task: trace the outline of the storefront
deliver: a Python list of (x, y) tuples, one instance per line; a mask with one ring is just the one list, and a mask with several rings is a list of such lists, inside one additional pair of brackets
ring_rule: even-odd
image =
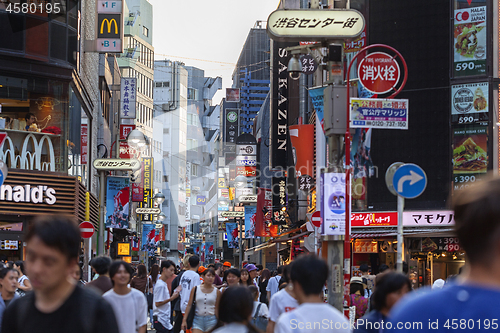
[(24, 258), (23, 241), (32, 219), (40, 215), (61, 214), (73, 217), (80, 223), (85, 220), (86, 208), (90, 214), (90, 222), (94, 224), (95, 228), (98, 229), (98, 200), (92, 193), (86, 203), (86, 189), (77, 177), (62, 175), (55, 173), (9, 169), (8, 175), (0, 189), (0, 260), (19, 260)]

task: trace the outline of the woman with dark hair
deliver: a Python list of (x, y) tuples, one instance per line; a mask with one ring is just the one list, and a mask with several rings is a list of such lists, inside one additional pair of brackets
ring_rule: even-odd
[(25, 274), (24, 262), (22, 261), (17, 261), (13, 264), (13, 268), (19, 273), (18, 284), (18, 292), (20, 296), (24, 296), (26, 292), (32, 290), (32, 286), (28, 278)]
[(218, 321), (212, 333), (233, 333), (238, 332), (259, 333), (258, 329), (250, 323), (251, 317), (253, 310), (253, 299), (249, 288), (236, 286), (227, 289), (221, 296), (218, 311)]
[(353, 332), (356, 333), (379, 333), (379, 328), (383, 326), (375, 323), (387, 322), (388, 320), (387, 316), (392, 307), (407, 293), (411, 290), (411, 282), (405, 275), (391, 271), (377, 275), (376, 282), (376, 287), (373, 293), (373, 310), (361, 318), (364, 321), (359, 321)]
[(267, 293), (266, 291), (269, 280), (272, 277), (268, 268), (264, 269), (263, 270), (260, 277), (259, 286), (260, 294), (259, 301), (263, 303), (268, 304)]
[(159, 265), (157, 264), (153, 264), (150, 270), (150, 277), (152, 281), (154, 287), (159, 276)]
[(245, 286), (249, 286), (254, 285), (251, 280), (250, 277), (249, 273), (247, 269), (244, 268), (240, 270), (240, 285)]
[(130, 283), (130, 287), (134, 288), (142, 292), (142, 293), (146, 293), (148, 290), (151, 294), (153, 291), (153, 283), (151, 279), (152, 278), (147, 275), (147, 271), (146, 268), (144, 264), (139, 264), (137, 267), (137, 276), (133, 277)]
[[(193, 321), (192, 332), (195, 333), (202, 333), (210, 331), (215, 325), (217, 321), (216, 314), (216, 310), (220, 297), (221, 293), (218, 289), (214, 287), (215, 275), (215, 271), (212, 267), (204, 270), (201, 274), (203, 278), (203, 283), (199, 286), (192, 288), (185, 314), (189, 314), (195, 298), (195, 316)], [(181, 328), (182, 330), (186, 331), (187, 327), (187, 316), (184, 316)]]
[(351, 306), (356, 306), (355, 320), (361, 318), (366, 312), (368, 308), (369, 299), (364, 297), (364, 293), (366, 288), (361, 277), (352, 277), (350, 283), (350, 300)]

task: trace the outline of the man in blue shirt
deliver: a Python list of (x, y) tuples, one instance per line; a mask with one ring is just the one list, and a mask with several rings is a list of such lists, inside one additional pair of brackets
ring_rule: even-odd
[(462, 330), (477, 332), (496, 330), (500, 328), (500, 216), (500, 178), (496, 177), (486, 179), (466, 189), (454, 193), (453, 202), (453, 208), (455, 213), (456, 233), (462, 246), (466, 253), (467, 268), (455, 283), (438, 290), (421, 293), (415, 293), (396, 306), (389, 315), (392, 331), (417, 332), (431, 332), (435, 333)]

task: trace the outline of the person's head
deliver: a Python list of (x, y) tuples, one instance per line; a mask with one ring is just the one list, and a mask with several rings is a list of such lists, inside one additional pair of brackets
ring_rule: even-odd
[(250, 285), (250, 278), (248, 270), (244, 268), (240, 270), (240, 282), (244, 285)]
[(223, 267), (221, 263), (219, 262), (220, 263), (216, 263), (214, 266), (214, 267), (216, 274), (220, 276), (222, 272), (222, 267)]
[(263, 269), (261, 275), (261, 281), (265, 281), (270, 279), (271, 275), (270, 270), (266, 268), (267, 269)]
[(161, 262), (161, 274), (162, 278), (168, 279), (172, 277), (175, 273), (175, 264), (173, 261), (169, 260), (165, 260)]
[(261, 276), (263, 269), (263, 265), (257, 264), (259, 265), (255, 265), (257, 268), (257, 275), (260, 276)]
[(328, 276), (328, 268), (326, 262), (314, 255), (303, 255), (292, 262), (290, 272), (290, 278), (293, 284), (295, 294), (299, 303), (303, 303), (304, 298), (307, 296), (316, 295), (320, 296)]
[(223, 265), (222, 270), (224, 272), (230, 269), (231, 267), (231, 263), (227, 261), (225, 261)]
[(189, 265), (188, 267), (192, 270), (197, 270), (200, 263), (199, 257), (196, 255), (192, 255), (188, 260)]
[(137, 276), (140, 278), (146, 277), (147, 275), (147, 270), (145, 265), (143, 264), (139, 264), (137, 267)]
[(8, 269), (9, 268), (13, 268), (14, 262), (12, 261), (8, 261), (7, 264)]
[(253, 303), (254, 299), (248, 287), (235, 287), (232, 287), (225, 290), (220, 299), (219, 308), (219, 320), (226, 324), (233, 323), (241, 323), (246, 324), (249, 322), (253, 309)]
[(248, 271), (251, 282), (252, 281), (254, 280), (258, 273), (258, 268), (253, 264), (248, 264), (246, 267), (247, 272)]
[(36, 119), (35, 115), (32, 113), (27, 113), (25, 117), (26, 123), (27, 125), (31, 125), (31, 124), (35, 123)]
[(388, 265), (385, 264), (381, 264), (379, 267), (379, 273), (383, 273), (385, 271), (389, 269)]
[(10, 294), (10, 295), (14, 294), (18, 287), (18, 279), (20, 275), (19, 275), (18, 271), (13, 268), (3, 268), (0, 272), (0, 284), (2, 293)]
[(182, 262), (183, 266), (183, 269), (189, 269), (189, 259), (192, 255), (193, 254), (188, 254), (186, 255), (185, 255)]
[(369, 266), (366, 264), (361, 264), (359, 268), (360, 272), (365, 275), (366, 274), (368, 274), (369, 270)]
[(22, 261), (17, 261), (13, 263), (13, 268), (17, 270), (21, 276), (24, 275), (25, 275), (25, 271), (24, 262)]
[[(282, 279), (280, 281), (287, 283), (291, 281), (291, 273), (292, 263), (289, 264), (283, 267)], [(293, 264), (295, 262), (294, 260)]]
[(200, 274), (201, 275), (207, 268), (203, 266), (199, 266), (197, 271), (199, 275)]
[(277, 275), (282, 275), (283, 273), (284, 267), (285, 266), (281, 265), (277, 268)]
[(471, 271), (477, 266), (481, 266), (485, 268), (491, 268), (492, 261), (496, 263), (500, 261), (500, 225), (498, 222), (498, 216), (500, 216), (500, 206), (498, 203), (500, 199), (500, 177), (493, 177), (491, 176), (463, 190), (454, 192), (453, 197), (452, 205), (455, 215), (455, 228), (457, 236), (461, 245), (465, 251)]
[(359, 295), (364, 296), (364, 291), (365, 287), (364, 286), (361, 278), (359, 277), (352, 277), (350, 283), (350, 294), (355, 294)]
[(68, 276), (73, 272), (74, 268), (77, 263), (80, 249), (81, 239), (80, 231), (76, 224), (70, 218), (57, 215), (39, 217), (33, 222), (25, 238), (26, 244), (26, 272), (35, 291), (50, 291), (56, 289), (67, 282)]
[(259, 297), (259, 292), (258, 288), (254, 285), (250, 285), (252, 286), (249, 286), (249, 289), (253, 297), (254, 301), (258, 301)]
[(215, 270), (212, 268), (209, 268), (205, 269), (201, 275), (202, 275), (203, 279), (203, 283), (209, 286), (213, 285), (213, 284), (215, 280)]
[(79, 263), (75, 264), (74, 268), (71, 274), (70, 273), (71, 278), (72, 278), (77, 282), (81, 280), (83, 275), (83, 271), (80, 265), (78, 264)]
[(94, 258), (93, 258), (90, 263), (92, 268), (94, 269), (96, 273), (100, 275), (104, 275), (108, 273), (112, 262), (110, 258), (108, 257), (103, 256), (99, 256)]
[(226, 271), (226, 279), (228, 286), (237, 286), (240, 281), (240, 279), (241, 275), (239, 270), (235, 268), (231, 268)]
[(377, 275), (376, 282), (376, 287), (373, 293), (373, 299), (374, 309), (380, 311), (388, 312), (400, 299), (402, 297), (411, 290), (411, 281), (404, 275), (390, 270), (382, 274)]
[(131, 280), (134, 270), (130, 264), (124, 261), (118, 260), (112, 263), (109, 270), (110, 279), (112, 280), (113, 286), (125, 286), (129, 284)]

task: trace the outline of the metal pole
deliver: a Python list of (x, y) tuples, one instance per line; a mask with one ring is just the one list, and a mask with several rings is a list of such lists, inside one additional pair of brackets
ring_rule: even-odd
[[(242, 222), (241, 224), (242, 220), (241, 218), (238, 218), (239, 228), (239, 266), (241, 266), (242, 262)], [(240, 269), (243, 267), (239, 268)]]
[(104, 240), (105, 218), (105, 203), (104, 198), (105, 200), (106, 178), (105, 171), (100, 171), (100, 193), (99, 198), (100, 220), (99, 226), (98, 245), (98, 255), (104, 255)]
[(403, 213), (405, 200), (402, 196), (398, 195), (397, 198), (398, 223), (397, 248), (397, 272), (402, 273), (403, 271), (402, 255), (403, 249)]

